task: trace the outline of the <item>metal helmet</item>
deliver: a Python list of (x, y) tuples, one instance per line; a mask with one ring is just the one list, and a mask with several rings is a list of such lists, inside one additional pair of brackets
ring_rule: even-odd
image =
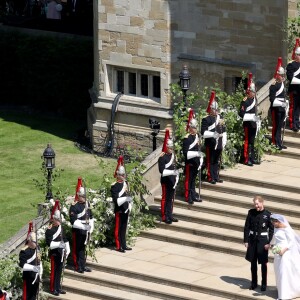
[(120, 176), (124, 176), (126, 174), (124, 166), (122, 166), (122, 165), (118, 167), (117, 171), (117, 175)]
[(254, 83), (252, 82), (249, 87), (249, 91), (255, 93), (256, 92), (256, 88)]
[(61, 219), (61, 214), (60, 210), (57, 209), (54, 213), (53, 215), (53, 219), (56, 220), (60, 221)]
[(210, 108), (212, 110), (217, 110), (218, 108), (218, 104), (215, 100), (211, 103)]
[(173, 148), (174, 145), (172, 139), (168, 139), (166, 145), (167, 148)]
[(80, 187), (77, 193), (78, 196), (84, 197), (86, 195), (85, 190), (85, 188), (84, 187)]
[(196, 119), (192, 118), (194, 119), (191, 119), (189, 126), (192, 128), (196, 128), (195, 129), (198, 127), (198, 123)]
[(285, 75), (285, 69), (283, 67), (279, 67), (278, 71), (277, 72), (278, 75)]
[(27, 241), (30, 241), (36, 243), (37, 241), (36, 235), (35, 232), (30, 232), (27, 237)]

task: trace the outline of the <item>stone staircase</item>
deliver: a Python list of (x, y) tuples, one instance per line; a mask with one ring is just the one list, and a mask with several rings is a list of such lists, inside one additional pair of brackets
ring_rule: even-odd
[[(108, 248), (103, 248), (97, 251), (96, 255), (98, 262), (89, 261), (89, 266), (93, 269), (92, 273), (79, 274), (70, 269), (66, 269), (63, 284), (68, 293), (60, 299), (72, 299), (147, 300), (164, 299), (168, 300), (225, 299), (235, 299), (239, 300), (254, 299), (276, 299), (277, 295), (272, 264), (273, 259), (271, 253), (268, 277), (268, 290), (264, 292), (248, 290), (250, 274), (250, 264), (244, 259), (245, 251), (243, 243), (243, 227), (248, 209), (252, 208), (252, 197), (258, 194), (264, 196), (266, 208), (272, 212), (285, 214), (293, 228), (300, 231), (300, 161), (298, 157), (300, 142), (299, 134), (286, 129), (285, 144), (288, 148), (275, 155), (264, 155), (261, 165), (250, 167), (238, 164), (234, 169), (221, 170), (222, 184), (212, 185), (203, 181), (201, 192), (202, 203), (188, 204), (178, 195), (174, 202), (174, 214), (180, 222), (168, 225), (160, 221), (160, 186), (152, 187), (153, 196), (149, 204), (151, 213), (157, 215), (156, 228), (144, 232), (138, 237), (132, 250), (123, 254)], [(151, 178), (158, 182), (159, 175), (155, 173), (158, 153), (152, 155)], [(50, 295), (49, 299), (57, 298)]]

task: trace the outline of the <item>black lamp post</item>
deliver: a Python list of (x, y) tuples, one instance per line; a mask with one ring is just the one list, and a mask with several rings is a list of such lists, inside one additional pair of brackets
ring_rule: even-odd
[(157, 150), (156, 149), (156, 139), (158, 138), (156, 138), (160, 130), (160, 122), (158, 121), (154, 118), (149, 118), (149, 127), (153, 130), (151, 134), (153, 137), (153, 151)]
[(47, 189), (46, 200), (48, 200), (48, 201), (53, 198), (52, 191), (52, 171), (55, 166), (55, 153), (50, 144), (48, 144), (46, 149), (44, 150), (43, 155), (44, 161), (44, 165), (47, 170)]
[(182, 90), (183, 94), (183, 96), (184, 106), (187, 107), (186, 98), (186, 94), (189, 89), (190, 85), (190, 80), (191, 76), (188, 70), (187, 65), (183, 65), (183, 67), (179, 75), (180, 82), (180, 86)]

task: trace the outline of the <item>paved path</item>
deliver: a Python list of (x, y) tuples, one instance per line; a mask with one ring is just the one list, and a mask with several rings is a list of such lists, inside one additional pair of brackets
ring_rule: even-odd
[[(259, 299), (277, 299), (277, 293), (273, 268), (273, 264), (269, 262), (268, 269), (268, 287), (266, 292), (261, 292), (260, 287), (255, 291), (248, 290), (250, 283), (250, 265), (244, 258), (197, 248), (180, 245), (139, 237), (136, 241), (132, 251), (128, 251), (124, 254), (114, 251), (113, 249), (103, 248), (97, 251), (96, 255), (99, 264), (106, 266), (115, 267), (142, 273), (170, 279), (181, 282), (203, 286), (212, 287)], [(222, 171), (225, 174), (240, 176), (244, 176), (250, 179), (266, 181), (290, 186), (299, 185), (300, 169), (300, 161), (293, 159), (267, 155), (266, 154), (261, 165), (252, 167), (242, 165), (238, 165), (233, 169)], [(242, 240), (242, 231), (241, 234), (241, 249), (245, 249)], [(249, 198), (249, 208), (251, 208), (251, 198)], [(259, 283), (261, 277), (259, 269)], [(176, 232), (171, 233), (176, 235)]]

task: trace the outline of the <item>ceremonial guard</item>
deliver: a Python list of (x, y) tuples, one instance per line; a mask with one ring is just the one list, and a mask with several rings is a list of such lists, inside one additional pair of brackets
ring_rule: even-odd
[(285, 125), (286, 111), (288, 104), (285, 98), (286, 95), (284, 82), (285, 78), (285, 71), (282, 65), (282, 60), (279, 56), (275, 74), (274, 73), (275, 82), (269, 87), (269, 97), (271, 104), (271, 108), (270, 106), (271, 111), (272, 123), (272, 143), (280, 150), (288, 148), (283, 145), (282, 129)]
[(200, 164), (203, 159), (202, 152), (201, 154), (200, 148), (199, 141), (200, 143), (199, 136), (197, 130), (198, 125), (197, 121), (194, 117), (194, 112), (190, 108), (188, 121), (186, 129), (187, 133), (183, 140), (183, 148), (182, 148), (185, 159), (185, 180), (184, 184), (185, 190), (185, 199), (189, 204), (193, 204), (194, 201), (201, 202), (200, 198), (198, 193), (196, 193), (195, 186), (196, 178), (199, 171), (201, 167)]
[(82, 178), (78, 178), (78, 183), (77, 183), (75, 199), (70, 208), (69, 213), (70, 217), (70, 221), (72, 225), (72, 256), (74, 264), (75, 271), (79, 272), (77, 273), (91, 272), (90, 268), (86, 266), (86, 256), (87, 258), (86, 247), (89, 242), (90, 236), (94, 229), (94, 221), (90, 205), (86, 198), (86, 188), (82, 184)]
[(299, 119), (300, 107), (300, 53), (299, 40), (297, 39), (292, 58), (294, 60), (287, 64), (286, 73), (287, 78), (289, 81), (289, 90), (288, 88), (289, 96), (289, 126), (294, 132), (298, 132), (300, 127)]
[(45, 233), (46, 244), (49, 246), (49, 253), (51, 270), (50, 271), (50, 291), (53, 295), (58, 296), (61, 294), (66, 294), (61, 285), (61, 280), (68, 255), (70, 254), (70, 247), (69, 243), (66, 238), (63, 231), (59, 200), (56, 200), (53, 208), (51, 213), (50, 224), (47, 229)]
[(176, 169), (175, 162), (176, 160), (173, 148), (173, 142), (169, 135), (169, 131), (170, 130), (166, 129), (164, 142), (161, 155), (158, 160), (158, 167), (161, 174), (162, 200), (161, 198), (161, 211), (162, 221), (168, 224), (172, 224), (172, 222), (179, 222), (173, 215), (173, 203), (174, 199), (175, 191), (179, 178), (179, 173)]
[(247, 95), (241, 103), (240, 108), (239, 115), (243, 120), (244, 136), (244, 140), (243, 153), (244, 163), (249, 166), (253, 166), (253, 164), (259, 163), (255, 159), (254, 144), (256, 135), (259, 128), (257, 125), (260, 121), (259, 117), (256, 114), (256, 99), (255, 95), (256, 95), (255, 85), (252, 79), (252, 73), (249, 73), (248, 82)]
[(208, 116), (202, 119), (201, 126), (201, 134), (205, 140), (206, 154), (206, 159), (207, 179), (209, 183), (214, 184), (218, 183), (222, 183), (223, 181), (219, 176), (220, 169), (221, 165), (221, 161), (222, 151), (225, 148), (227, 140), (227, 132), (226, 134), (224, 119), (218, 113), (218, 104), (215, 98), (215, 91), (212, 91), (207, 109)]
[(27, 236), (26, 240), (25, 247), (21, 249), (19, 256), (19, 265), (23, 270), (23, 293), (22, 300), (34, 300), (38, 298), (39, 288), (39, 283), (41, 279), (43, 270), (42, 265), (40, 261), (40, 253), (39, 248), (37, 244), (37, 239), (36, 234), (33, 230), (33, 224), (34, 223), (30, 222)]
[(128, 184), (126, 181), (126, 174), (124, 165), (124, 161), (121, 155), (118, 160), (117, 166), (115, 171), (114, 176), (118, 180), (112, 184), (111, 189), (111, 195), (114, 203), (115, 223), (114, 237), (115, 237), (116, 250), (123, 253), (127, 250), (132, 250), (132, 248), (128, 247), (126, 243), (126, 235), (129, 213), (130, 212), (133, 199), (129, 194), (129, 189)]
[(253, 200), (254, 208), (249, 210), (245, 223), (244, 230), (244, 242), (247, 249), (246, 255), (245, 259), (251, 262), (251, 284), (249, 288), (251, 291), (257, 288), (258, 279), (257, 274), (257, 263), (261, 265), (261, 273), (262, 277), (261, 286), (261, 291), (266, 291), (267, 283), (267, 274), (268, 252), (273, 235), (274, 231), (274, 228), (271, 221), (271, 213), (264, 208), (264, 202), (263, 198), (259, 196), (255, 196)]

